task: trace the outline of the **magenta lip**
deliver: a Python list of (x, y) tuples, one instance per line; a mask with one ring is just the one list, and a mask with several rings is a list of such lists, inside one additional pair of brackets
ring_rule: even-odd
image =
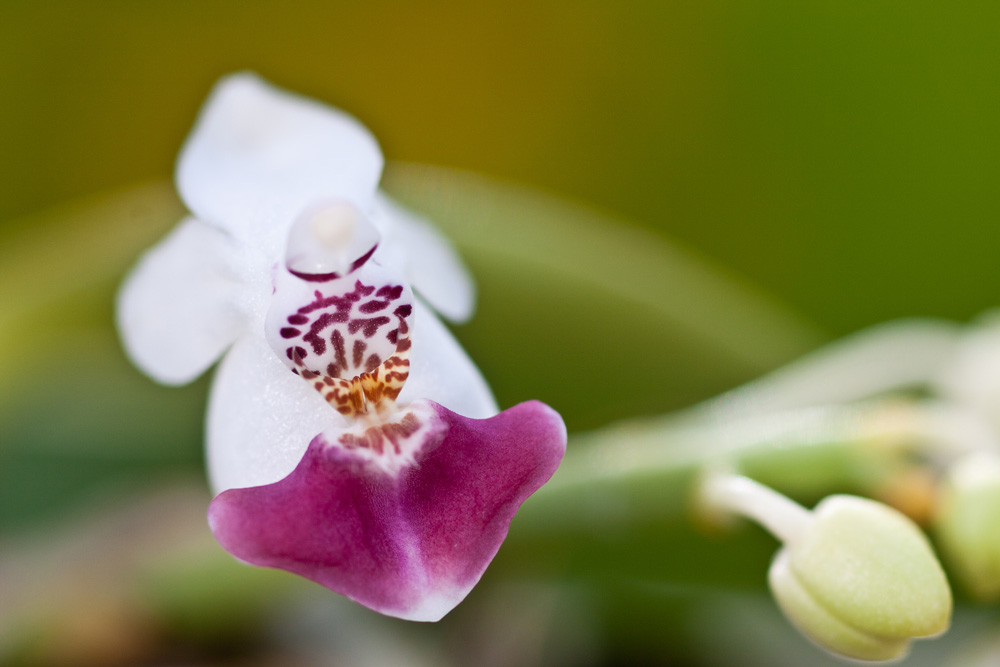
[[(520, 504), (546, 482), (555, 471), (565, 451), (566, 431), (560, 416), (544, 404), (530, 400), (485, 420), (468, 419), (428, 401), (437, 419), (424, 431), (402, 420), (396, 431), (379, 434), (373, 441), (390, 456), (407, 439), (414, 458), (394, 473), (379, 467), (357, 452), (368, 442), (331, 433), (315, 437), (297, 468), (279, 483), (224, 491), (212, 501), (208, 515), (212, 531), (224, 548), (244, 562), (294, 572), (377, 611), (411, 620), (436, 621), (472, 589), (498, 550)], [(433, 601), (447, 599), (445, 606)]]

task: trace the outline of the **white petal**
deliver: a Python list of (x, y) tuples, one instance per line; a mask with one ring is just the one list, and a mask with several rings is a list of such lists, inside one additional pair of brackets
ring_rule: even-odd
[(375, 138), (354, 118), (321, 104), (277, 89), (251, 73), (230, 74), (216, 85), (181, 153), (175, 179), (184, 202), (197, 217), (229, 230), (237, 239), (262, 249), (282, 247), (291, 221), (308, 205), (322, 199), (345, 198), (363, 211), (368, 209), (384, 163)]
[(399, 397), (400, 405), (421, 398), (430, 399), (463, 416), (480, 419), (491, 417), (499, 412), (496, 402), (486, 382), (478, 369), (441, 321), (417, 298), (415, 302), (414, 321), (410, 376)]
[(422, 296), (436, 311), (453, 322), (466, 322), (473, 313), (475, 302), (475, 287), (471, 275), (452, 245), (429, 221), (405, 209), (380, 191), (376, 196), (373, 215), (385, 238), (386, 249), (381, 249), (388, 257), (383, 256), (379, 259), (390, 266), (405, 267), (404, 273), (414, 290)]
[(325, 429), (346, 422), (309, 384), (286, 368), (260, 335), (247, 335), (238, 340), (220, 365), (213, 383), (208, 409), (207, 438), (209, 476), (215, 491), (269, 484), (281, 480), (295, 468), (313, 438)]
[(166, 384), (182, 384), (193, 380), (211, 365), (236, 338), (246, 325), (246, 315), (240, 306), (246, 302), (246, 287), (233, 263), (234, 252), (229, 238), (218, 230), (193, 220), (185, 220), (162, 241), (145, 254), (123, 284), (117, 298), (116, 321), (127, 355), (141, 369), (156, 380)]

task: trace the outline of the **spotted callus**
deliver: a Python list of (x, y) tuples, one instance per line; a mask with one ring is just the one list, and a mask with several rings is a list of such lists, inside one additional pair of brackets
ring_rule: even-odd
[(387, 412), (398, 396), (409, 374), (410, 329), (413, 312), (412, 293), (391, 272), (371, 262), (343, 277), (320, 282), (304, 280), (290, 273), (282, 274), (277, 282), (274, 303), (267, 319), (268, 340), (290, 369), (307, 381), (342, 415), (353, 417)]
[(291, 229), (286, 267), (278, 267), (275, 279), (275, 291), (265, 324), (270, 345), (290, 369), (312, 385), (339, 413), (349, 418), (380, 415), (390, 412), (409, 374), (413, 295), (397, 274), (371, 260), (378, 242), (377, 232), (352, 208), (337, 204), (305, 213)]

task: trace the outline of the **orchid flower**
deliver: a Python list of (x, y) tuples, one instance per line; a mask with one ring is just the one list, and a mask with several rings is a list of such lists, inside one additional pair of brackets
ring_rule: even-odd
[(565, 450), (566, 430), (559, 415), (539, 401), (523, 403), (500, 413), (482, 376), (421, 297), (443, 315), (459, 322), (471, 314), (475, 294), (468, 274), (447, 241), (436, 230), (377, 191), (383, 160), (374, 138), (352, 118), (314, 102), (279, 91), (249, 73), (224, 78), (214, 90), (180, 156), (176, 184), (192, 215), (141, 260), (119, 293), (118, 324), (128, 355), (149, 376), (168, 385), (190, 382), (222, 356), (212, 387), (207, 422), (208, 467), (216, 496), (209, 509), (209, 525), (222, 546), (241, 561), (296, 572), (379, 612), (412, 620), (438, 620), (466, 596), (495, 555), (520, 504), (552, 476)]

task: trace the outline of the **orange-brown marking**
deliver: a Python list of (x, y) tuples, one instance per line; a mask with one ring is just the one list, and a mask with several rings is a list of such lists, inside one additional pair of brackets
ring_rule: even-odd
[(394, 403), (408, 378), (410, 362), (408, 357), (411, 344), (408, 325), (404, 317), (398, 315), (399, 325), (395, 353), (370, 371), (364, 372), (352, 378), (347, 379), (318, 374), (306, 368), (301, 356), (297, 350), (292, 350), (291, 355), (301, 377), (309, 381), (319, 378), (312, 386), (340, 413), (349, 417), (387, 412)]
[(363, 431), (361, 435), (346, 433), (340, 436), (339, 443), (347, 448), (361, 448), (370, 449), (380, 454), (384, 452), (387, 443), (392, 445), (397, 454), (401, 453), (400, 443), (418, 430), (422, 424), (418, 418), (412, 413), (407, 413), (399, 423), (391, 422), (371, 427)]

